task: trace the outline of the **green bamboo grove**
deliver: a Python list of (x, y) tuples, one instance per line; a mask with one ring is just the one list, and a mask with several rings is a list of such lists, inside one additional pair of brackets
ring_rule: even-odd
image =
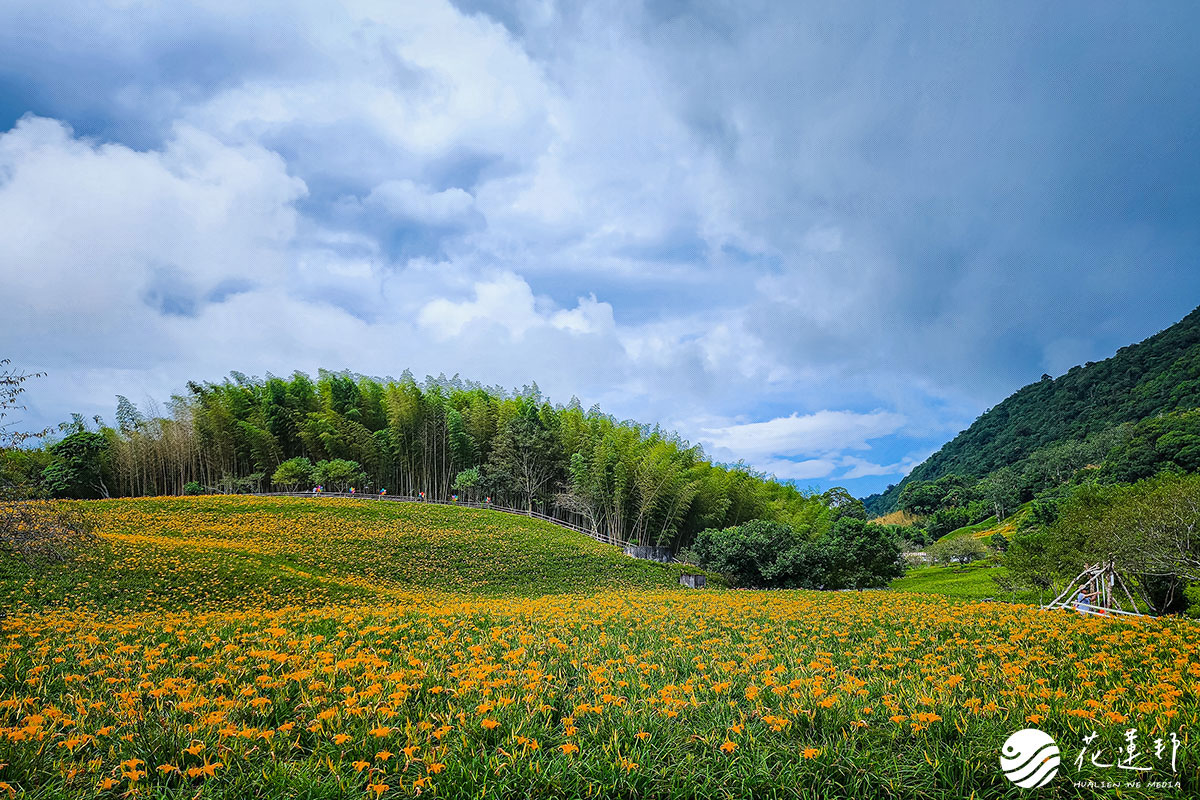
[(221, 382), (189, 383), (186, 394), (173, 397), (166, 410), (141, 409), (119, 396), (115, 426), (98, 419), (96, 431), (79, 419), (64, 428), (65, 437), (41, 451), (20, 456), (45, 468), (30, 479), (57, 496), (150, 496), (205, 492), (308, 490), (307, 474), (333, 474), (341, 466), (336, 488), (408, 496), (490, 502), (539, 511), (584, 524), (622, 541), (683, 547), (705, 528), (724, 528), (757, 518), (787, 522), (802, 534), (815, 535), (827, 527), (831, 511), (824, 500), (758, 474), (743, 464), (719, 465), (707, 460), (702, 450), (659, 428), (619, 420), (573, 401), (566, 405), (551, 404), (534, 385), (513, 393), (455, 378), (381, 379), (322, 371), (315, 381), (299, 371), (288, 378), (252, 378), (235, 372)]

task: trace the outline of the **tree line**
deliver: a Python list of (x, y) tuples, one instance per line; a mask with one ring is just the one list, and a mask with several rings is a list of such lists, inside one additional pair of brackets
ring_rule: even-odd
[(957, 529), (990, 520), (1001, 521), (1029, 502), (1054, 502), (1080, 486), (1130, 484), (1164, 473), (1188, 474), (1200, 471), (1200, 408), (1164, 414), (1134, 423), (1126, 423), (1078, 440), (1067, 440), (1036, 450), (1028, 456), (977, 480), (954, 472), (929, 481), (915, 480), (904, 485), (897, 499), (897, 508), (919, 518), (905, 536), (919, 543), (930, 543)]
[(726, 465), (711, 463), (701, 449), (660, 428), (617, 419), (580, 403), (551, 404), (535, 385), (510, 392), (453, 377), (376, 379), (348, 373), (321, 371), (315, 380), (298, 371), (289, 377), (252, 378), (235, 372), (220, 382), (191, 382), (163, 408), (137, 405), (119, 396), (113, 423), (77, 416), (61, 426), (56, 440), (40, 448), (0, 449), (0, 482), (32, 494), (65, 497), (141, 496), (304, 489), (323, 482), (326, 487), (448, 500), (453, 497), (535, 510), (585, 525), (620, 541), (683, 548), (705, 529), (725, 530), (755, 519), (777, 521), (810, 538), (831, 528), (833, 515), (831, 495), (813, 495), (767, 478), (743, 464)]

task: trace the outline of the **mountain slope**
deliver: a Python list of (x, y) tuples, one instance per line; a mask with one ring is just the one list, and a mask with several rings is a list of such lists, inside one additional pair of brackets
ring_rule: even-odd
[(1067, 441), (1079, 441), (1124, 423), (1135, 422), (1169, 412), (1200, 407), (1200, 307), (1176, 324), (1138, 344), (1127, 346), (1106, 360), (1074, 367), (1056, 380), (1047, 375), (1038, 382), (1026, 386), (987, 412), (913, 471), (900, 484), (867, 499), (868, 510), (882, 514), (895, 508), (902, 487), (910, 482), (934, 480), (951, 472), (978, 479), (1024, 458), (1040, 449)]

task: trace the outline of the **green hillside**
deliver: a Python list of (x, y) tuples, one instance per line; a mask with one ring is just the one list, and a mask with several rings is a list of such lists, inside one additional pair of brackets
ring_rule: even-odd
[(32, 571), (13, 558), (0, 561), (0, 607), (16, 612), (66, 606), (129, 611), (177, 610), (203, 606), (206, 610), (385, 601), (419, 591), (460, 592), (496, 596), (526, 596), (619, 589), (676, 588), (682, 567), (632, 559), (619, 550), (553, 524), (500, 512), (435, 505), (357, 500), (232, 496), (154, 498), (83, 502), (99, 524), (100, 543), (71, 562)]
[(1117, 435), (1119, 426), (1151, 420), (1163, 414), (1173, 414), (1178, 426), (1192, 428), (1200, 419), (1179, 413), (1200, 407), (1200, 307), (1180, 322), (1138, 344), (1124, 347), (1109, 359), (1074, 367), (1056, 380), (1045, 374), (1040, 381), (1026, 386), (990, 410), (915, 469), (901, 483), (866, 499), (868, 510), (879, 515), (895, 509), (901, 492), (908, 483), (930, 481), (951, 474), (977, 479), (1070, 442), (1090, 447), (1102, 458), (1130, 434)]

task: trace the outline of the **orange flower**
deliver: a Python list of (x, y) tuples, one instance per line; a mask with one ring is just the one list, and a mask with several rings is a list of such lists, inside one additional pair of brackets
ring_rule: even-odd
[(738, 746), (734, 741), (727, 740), (718, 748), (722, 751), (726, 753), (731, 753), (736, 750)]
[(564, 754), (568, 755), (579, 752), (579, 747), (572, 743), (566, 743), (559, 746), (559, 748)]

